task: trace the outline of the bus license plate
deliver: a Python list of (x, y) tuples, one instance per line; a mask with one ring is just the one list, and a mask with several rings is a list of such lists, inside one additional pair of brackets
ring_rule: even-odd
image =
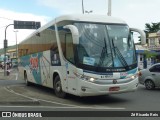
[(120, 89), (120, 87), (111, 87), (110, 86), (109, 91), (119, 91)]

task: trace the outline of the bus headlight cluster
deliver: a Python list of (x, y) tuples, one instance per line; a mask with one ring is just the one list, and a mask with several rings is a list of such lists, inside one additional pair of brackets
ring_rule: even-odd
[(81, 79), (86, 81), (93, 82), (97, 79), (95, 78), (83, 75), (81, 75), (77, 73), (75, 73), (76, 76)]
[(81, 78), (82, 79), (90, 82), (94, 82), (96, 79), (92, 77), (86, 76), (83, 75)]

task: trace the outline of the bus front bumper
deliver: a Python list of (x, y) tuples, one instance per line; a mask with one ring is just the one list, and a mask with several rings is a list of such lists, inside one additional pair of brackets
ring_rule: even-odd
[(127, 83), (119, 84), (110, 84), (104, 85), (96, 84), (94, 83), (81, 80), (79, 80), (78, 87), (78, 93), (79, 91), (78, 95), (82, 97), (83, 96), (92, 96), (105, 95), (119, 93), (129, 92), (133, 92), (133, 91), (137, 90), (138, 86), (138, 76), (137, 78)]

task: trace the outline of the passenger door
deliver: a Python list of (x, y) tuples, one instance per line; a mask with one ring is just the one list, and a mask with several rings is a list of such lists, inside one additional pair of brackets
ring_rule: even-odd
[(150, 69), (151, 75), (154, 80), (154, 81), (156, 85), (156, 86), (160, 86), (160, 65), (156, 65), (151, 68)]
[(67, 82), (68, 84), (68, 92), (69, 92), (76, 95), (77, 87), (77, 82), (76, 78), (74, 74), (75, 69), (76, 71), (74, 56), (74, 46), (72, 36), (72, 34), (68, 33), (65, 35), (65, 57), (67, 61), (66, 62), (67, 81), (69, 82)]

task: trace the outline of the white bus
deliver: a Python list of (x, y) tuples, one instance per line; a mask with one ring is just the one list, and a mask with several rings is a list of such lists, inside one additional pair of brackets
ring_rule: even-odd
[(141, 38), (141, 43), (145, 45), (145, 33), (139, 29), (131, 28), (122, 20), (113, 17), (97, 15), (65, 15), (57, 18), (47, 24), (36, 31), (23, 41), (19, 44), (18, 48), (19, 56), (19, 71), (24, 75), (24, 79), (27, 85), (30, 83), (34, 83), (54, 89), (55, 93), (58, 97), (65, 97), (66, 93), (72, 94), (78, 96), (93, 96), (134, 91), (137, 89), (138, 83), (138, 78), (137, 74), (138, 70), (132, 31), (140, 32)]

